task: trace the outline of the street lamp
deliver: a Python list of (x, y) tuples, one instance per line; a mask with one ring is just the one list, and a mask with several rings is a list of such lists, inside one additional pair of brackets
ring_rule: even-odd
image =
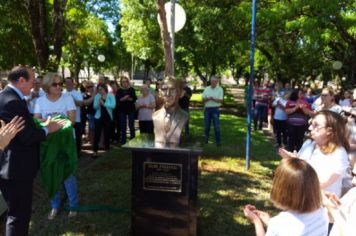
[(105, 57), (104, 55), (100, 54), (97, 56), (98, 61), (100, 62), (104, 62), (106, 58)]

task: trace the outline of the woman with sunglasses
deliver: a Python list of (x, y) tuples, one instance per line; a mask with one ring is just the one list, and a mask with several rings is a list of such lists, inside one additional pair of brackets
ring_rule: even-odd
[(339, 114), (342, 112), (342, 108), (340, 105), (336, 104), (334, 90), (330, 87), (325, 87), (327, 88), (323, 88), (323, 89), (320, 96), (321, 100), (321, 102), (320, 106), (316, 107), (315, 111), (328, 110), (335, 112)]
[(298, 153), (289, 152), (284, 149), (279, 149), (279, 154), (282, 158), (297, 157), (306, 160), (315, 170), (319, 178), (321, 188), (325, 191), (333, 193), (337, 196), (340, 197), (342, 193), (342, 184), (343, 178), (348, 176), (349, 166), (348, 152), (350, 147), (347, 137), (346, 124), (340, 114), (327, 110), (316, 112), (309, 127), (310, 135), (311, 139), (305, 141)]
[[(73, 125), (75, 124), (76, 114), (76, 107), (73, 98), (70, 96), (62, 94), (63, 79), (57, 74), (53, 73), (49, 73), (44, 76), (43, 84), (43, 88), (46, 93), (46, 95), (39, 98), (36, 103), (34, 113), (34, 117), (40, 119), (44, 120), (50, 117), (58, 115), (62, 115), (66, 117), (70, 120)], [(68, 198), (69, 206), (71, 209), (78, 207), (77, 181), (75, 176), (72, 174), (64, 181), (64, 185)], [(54, 196), (51, 201), (52, 209), (48, 216), (48, 220), (53, 220), (57, 215), (59, 211), (61, 203), (61, 198), (59, 190)], [(77, 215), (77, 211), (70, 211), (68, 217), (73, 217)]]
[[(87, 142), (88, 140), (91, 145), (93, 145), (94, 137), (94, 120), (95, 110), (93, 106), (95, 94), (95, 91), (93, 82), (89, 81), (85, 81), (83, 84), (84, 89), (84, 93), (83, 97), (84, 101), (84, 106), (83, 106), (86, 116), (87, 117), (85, 117), (88, 122), (88, 127)], [(83, 125), (83, 129), (85, 129), (85, 125)]]
[(94, 138), (93, 149), (94, 153), (93, 154), (93, 158), (98, 157), (98, 153), (100, 138), (103, 130), (104, 144), (104, 149), (109, 151), (110, 145), (110, 130), (112, 129), (113, 115), (113, 111), (116, 105), (116, 101), (114, 96), (108, 91), (108, 86), (105, 84), (97, 84), (97, 93), (94, 98), (93, 107), (95, 111), (94, 122)]

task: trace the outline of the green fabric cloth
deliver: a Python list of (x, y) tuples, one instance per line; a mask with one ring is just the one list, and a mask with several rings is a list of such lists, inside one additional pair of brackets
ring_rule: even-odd
[[(62, 128), (56, 132), (47, 135), (46, 140), (42, 141), (40, 145), (40, 169), (42, 184), (45, 190), (48, 194), (51, 199), (54, 195), (60, 188), (64, 182), (70, 175), (75, 173), (77, 166), (77, 156), (76, 143), (75, 143), (73, 127), (69, 119), (62, 116), (56, 116), (51, 119), (56, 120), (66, 119), (66, 122)], [(44, 127), (45, 124), (34, 118), (36, 124), (40, 127)]]

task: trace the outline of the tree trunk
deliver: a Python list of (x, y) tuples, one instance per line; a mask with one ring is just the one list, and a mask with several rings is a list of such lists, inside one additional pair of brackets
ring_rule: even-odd
[(90, 70), (90, 62), (87, 62), (87, 76), (88, 74), (87, 79), (90, 80), (90, 75), (91, 77)]
[(194, 65), (194, 70), (202, 81), (205, 87), (207, 83), (207, 79), (206, 76), (204, 76), (202, 72), (199, 68), (198, 66)]
[(53, 18), (53, 22), (54, 28), (53, 37), (54, 43), (53, 41), (55, 60), (53, 65), (54, 69), (58, 68), (62, 54), (62, 44), (64, 25), (64, 12), (67, 2), (67, 0), (54, 0), (53, 5), (54, 9)]
[(62, 51), (62, 42), (64, 27), (64, 10), (68, 0), (53, 0), (53, 38), (53, 53), (55, 57), (53, 61), (49, 61), (50, 52), (49, 51), (49, 35), (47, 24), (48, 26), (48, 18), (47, 13), (46, 0), (26, 0), (25, 4), (28, 12), (31, 28), (31, 32), (36, 52), (37, 60), (41, 70), (43, 71), (48, 70), (52, 70), (56, 71), (60, 62)]
[(39, 65), (41, 70), (45, 70), (48, 62), (49, 54), (48, 42), (47, 33), (47, 21), (46, 0), (26, 0), (26, 6), (29, 16), (30, 23), (31, 27), (31, 32), (35, 48), (37, 59)]
[(156, 5), (158, 10), (159, 16), (160, 21), (159, 21), (161, 36), (163, 44), (164, 49), (165, 69), (165, 76), (168, 76), (173, 75), (173, 63), (172, 59), (171, 42), (171, 38), (169, 34), (167, 25), (165, 7), (164, 9), (165, 1), (163, 0), (156, 0)]
[(144, 80), (148, 79), (149, 73), (151, 66), (151, 64), (149, 60), (145, 60), (144, 65), (145, 66), (144, 71)]
[(75, 71), (75, 75), (74, 73), (75, 77), (74, 78), (77, 84), (79, 84), (79, 75), (81, 67), (81, 63), (77, 62), (75, 64), (75, 69), (74, 67)]

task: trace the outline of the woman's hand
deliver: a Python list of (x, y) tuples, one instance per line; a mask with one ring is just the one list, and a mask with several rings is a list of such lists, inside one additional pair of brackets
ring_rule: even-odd
[(257, 210), (255, 212), (256, 214), (265, 225), (267, 226), (270, 219), (270, 217), (269, 213), (263, 211)]
[(16, 134), (24, 128), (24, 124), (25, 122), (22, 117), (15, 116), (8, 124), (5, 124), (5, 122), (1, 120), (0, 121), (1, 125), (0, 132), (0, 149), (3, 150), (10, 142), (16, 135)]
[[(267, 218), (265, 216), (266, 213), (262, 212), (257, 210), (255, 206), (253, 205), (247, 204), (249, 205), (245, 205), (244, 210), (244, 214), (246, 217), (247, 218), (253, 222), (255, 226), (256, 236), (264, 236), (265, 234), (265, 232), (262, 221), (264, 222), (262, 218), (261, 217)], [(259, 216), (260, 215), (262, 216)]]
[(335, 208), (340, 206), (341, 205), (341, 201), (340, 200), (334, 193), (328, 192), (324, 192), (323, 200), (323, 204), (326, 206), (334, 207)]
[(283, 158), (297, 158), (297, 154), (298, 154), (295, 150), (293, 153), (288, 151), (287, 150), (283, 148), (279, 148), (278, 153), (281, 157), (281, 158), (285, 159)]
[(249, 205), (245, 205), (244, 209), (244, 213), (245, 217), (252, 221), (253, 222), (260, 221), (260, 219), (256, 212), (257, 210), (255, 206), (253, 205), (247, 204)]

